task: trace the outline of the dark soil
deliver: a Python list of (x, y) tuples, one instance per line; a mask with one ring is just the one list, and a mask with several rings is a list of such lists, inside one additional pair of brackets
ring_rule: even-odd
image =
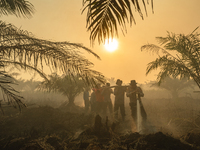
[[(96, 115), (90, 114), (84, 114), (83, 108), (77, 108), (77, 112), (73, 111), (73, 113), (66, 110), (64, 108), (60, 109), (55, 109), (47, 106), (45, 107), (31, 108), (23, 109), (23, 113), (16, 113), (9, 116), (0, 116), (0, 149), (3, 150), (68, 150), (66, 149), (75, 150), (80, 150), (84, 149), (89, 150), (128, 150), (126, 149), (145, 150), (200, 150), (200, 143), (199, 145), (200, 133), (189, 133), (181, 138), (179, 139), (175, 138), (172, 136), (161, 132), (157, 132), (149, 134), (140, 134), (136, 132), (129, 133), (123, 134), (120, 130), (124, 127), (124, 123), (118, 122), (113, 124), (110, 120), (110, 124), (105, 123), (105, 120), (97, 118)], [(99, 124), (94, 124), (96, 120)]]

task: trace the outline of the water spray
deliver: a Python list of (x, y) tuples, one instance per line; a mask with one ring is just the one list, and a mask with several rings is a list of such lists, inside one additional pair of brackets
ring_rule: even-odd
[(140, 107), (141, 109), (140, 105), (140, 101), (138, 97), (138, 93), (137, 95), (137, 131), (139, 134), (142, 130), (142, 121), (141, 110)]

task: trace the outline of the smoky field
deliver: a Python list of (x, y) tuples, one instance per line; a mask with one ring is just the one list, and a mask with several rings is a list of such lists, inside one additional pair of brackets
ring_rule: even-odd
[[(53, 101), (49, 99), (40, 100), (39, 104), (35, 103), (35, 105), (29, 105), (20, 112), (12, 107), (3, 107), (4, 113), (0, 117), (0, 149), (5, 150), (42, 150), (46, 149), (51, 150), (82, 149), (91, 150), (95, 149), (100, 150), (114, 150), (118, 149), (123, 150), (127, 149), (144, 150), (151, 149), (155, 150), (168, 149), (173, 150), (178, 149), (187, 150), (200, 149), (199, 138), (200, 140), (200, 115), (199, 111), (200, 109), (199, 100), (186, 97), (179, 98), (175, 101), (171, 99), (151, 99), (143, 98), (142, 101), (147, 114), (148, 127), (145, 132), (141, 133), (136, 131), (134, 127), (134, 123), (131, 117), (128, 99), (125, 99), (126, 108), (126, 117), (125, 121), (114, 122), (112, 116), (108, 116), (108, 118), (102, 116), (97, 127), (95, 124), (97, 116), (97, 114), (89, 112), (85, 113), (82, 97), (81, 96), (76, 99), (76, 105), (71, 108), (70, 109), (61, 105), (63, 107), (59, 107), (50, 103)], [(59, 102), (62, 104), (63, 100)]]

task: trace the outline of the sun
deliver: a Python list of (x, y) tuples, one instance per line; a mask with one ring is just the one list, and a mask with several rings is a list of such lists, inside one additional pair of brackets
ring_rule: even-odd
[(107, 51), (110, 52), (114, 52), (118, 47), (118, 41), (117, 40), (113, 38), (114, 39), (110, 38), (108, 39), (106, 39), (105, 42), (104, 46)]

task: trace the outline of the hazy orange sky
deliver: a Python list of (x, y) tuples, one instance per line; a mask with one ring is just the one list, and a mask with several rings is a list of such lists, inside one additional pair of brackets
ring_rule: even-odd
[(89, 33), (86, 29), (86, 12), (81, 16), (82, 0), (29, 0), (35, 7), (36, 11), (32, 18), (28, 19), (21, 18), (17, 18), (14, 16), (2, 17), (2, 20), (13, 24), (19, 28), (31, 32), (35, 37), (55, 41), (67, 41), (75, 43), (81, 43), (86, 47), (90, 48), (100, 56), (102, 60), (98, 60), (90, 54), (85, 56), (95, 64), (94, 69), (103, 73), (107, 78), (113, 77), (122, 79), (125, 83), (129, 83), (130, 80), (134, 79), (139, 83), (143, 83), (147, 81), (156, 79), (156, 72), (152, 72), (150, 75), (146, 76), (145, 73), (147, 65), (150, 61), (154, 60), (156, 57), (140, 50), (141, 46), (148, 43), (156, 43), (155, 37), (160, 36), (166, 36), (167, 31), (171, 32), (188, 34), (200, 25), (200, 0), (154, 0), (154, 14), (152, 14), (151, 6), (147, 6), (148, 16), (143, 21), (136, 12), (134, 15), (136, 19), (136, 26), (134, 23), (131, 27), (127, 26), (127, 33), (124, 37), (121, 33), (118, 39), (119, 43), (119, 47), (114, 53), (107, 52), (104, 47), (96, 42), (93, 47), (90, 46)]

